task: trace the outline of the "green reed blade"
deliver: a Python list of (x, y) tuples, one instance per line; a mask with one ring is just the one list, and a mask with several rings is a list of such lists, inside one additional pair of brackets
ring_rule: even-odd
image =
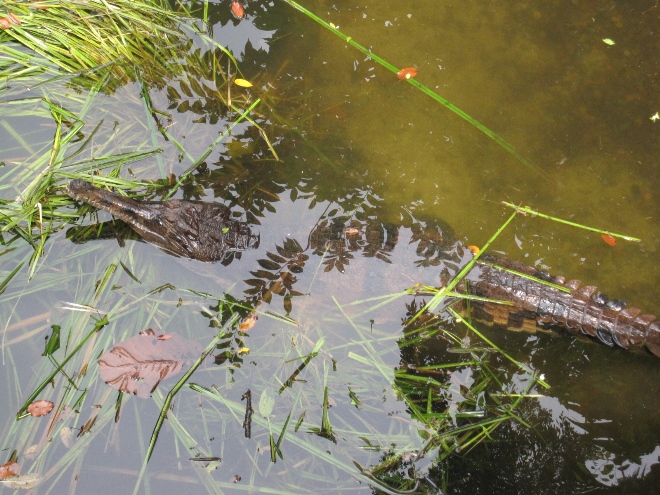
[(527, 214), (547, 219), (582, 229), (612, 236), (635, 242), (641, 242), (641, 239), (621, 234), (613, 233), (612, 232), (587, 226), (541, 213), (526, 206), (522, 207), (506, 202), (501, 203), (523, 214)]

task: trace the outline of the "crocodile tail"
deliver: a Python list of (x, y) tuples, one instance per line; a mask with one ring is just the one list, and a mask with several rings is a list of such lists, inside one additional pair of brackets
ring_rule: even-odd
[[(645, 348), (660, 358), (660, 323), (655, 316), (643, 313), (637, 308), (625, 307), (626, 303), (620, 300), (611, 300), (592, 286), (581, 287), (580, 281), (574, 280), (565, 283), (564, 277), (551, 277), (546, 273), (518, 262), (492, 256), (481, 257), (491, 264), (478, 264), (470, 278), (470, 292), (478, 296), (511, 302), (512, 306), (493, 303), (474, 302), (475, 317), (512, 329), (532, 331), (549, 326), (559, 327), (573, 334), (585, 334), (611, 347), (616, 346), (627, 349)], [(568, 292), (510, 272), (501, 268), (514, 271), (564, 287)]]

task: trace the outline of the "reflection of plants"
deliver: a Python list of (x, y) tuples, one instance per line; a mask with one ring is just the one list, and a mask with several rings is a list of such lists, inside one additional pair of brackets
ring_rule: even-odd
[(255, 278), (245, 280), (245, 283), (251, 287), (243, 292), (249, 296), (250, 303), (256, 308), (263, 302), (270, 303), (274, 294), (282, 297), (285, 311), (288, 316), (292, 309), (292, 298), (304, 295), (292, 288), (297, 280), (296, 274), (302, 273), (305, 263), (309, 257), (303, 253), (303, 249), (295, 239), (286, 238), (281, 247), (276, 245), (277, 254), (270, 252), (266, 252), (267, 259), (259, 259), (258, 263), (262, 269), (250, 272)]

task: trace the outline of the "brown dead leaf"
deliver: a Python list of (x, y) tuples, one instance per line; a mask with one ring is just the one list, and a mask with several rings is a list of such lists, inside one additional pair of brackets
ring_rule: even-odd
[(130, 338), (119, 344), (99, 358), (99, 369), (101, 379), (117, 390), (133, 394), (143, 398), (148, 398), (150, 394), (161, 381), (180, 372), (184, 364), (197, 358), (203, 348), (196, 342), (187, 340), (175, 334), (170, 334), (168, 340), (159, 340), (152, 330)]
[(44, 416), (50, 413), (54, 406), (53, 402), (46, 400), (38, 400), (30, 404), (27, 409), (27, 412), (34, 417), (39, 417)]
[(19, 464), (14, 461), (9, 461), (0, 467), (0, 479), (3, 479), (18, 475), (20, 472), (20, 468)]

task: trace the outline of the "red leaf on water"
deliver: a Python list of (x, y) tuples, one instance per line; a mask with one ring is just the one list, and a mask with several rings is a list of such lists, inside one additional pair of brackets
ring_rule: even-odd
[(397, 77), (402, 80), (404, 80), (409, 79), (414, 77), (418, 74), (418, 70), (415, 68), (403, 68), (405, 69), (401, 69), (397, 74)]
[(150, 394), (161, 381), (180, 372), (183, 365), (197, 358), (203, 349), (197, 342), (187, 340), (175, 334), (169, 334), (168, 340), (161, 340), (154, 333), (148, 332), (129, 338), (101, 356), (99, 360), (99, 370), (101, 379), (117, 390), (133, 394), (143, 398), (148, 398)]
[(3, 479), (18, 475), (20, 471), (20, 466), (14, 461), (9, 461), (0, 467), (0, 479)]
[(605, 243), (611, 246), (616, 246), (617, 243), (615, 238), (612, 236), (608, 234), (601, 234), (601, 237)]
[(50, 413), (54, 406), (53, 402), (46, 400), (38, 400), (30, 404), (27, 409), (27, 412), (34, 417), (39, 417), (44, 416)]
[(243, 6), (236, 0), (233, 0), (232, 3), (231, 8), (232, 12), (237, 18), (242, 19), (245, 17), (245, 14)]

